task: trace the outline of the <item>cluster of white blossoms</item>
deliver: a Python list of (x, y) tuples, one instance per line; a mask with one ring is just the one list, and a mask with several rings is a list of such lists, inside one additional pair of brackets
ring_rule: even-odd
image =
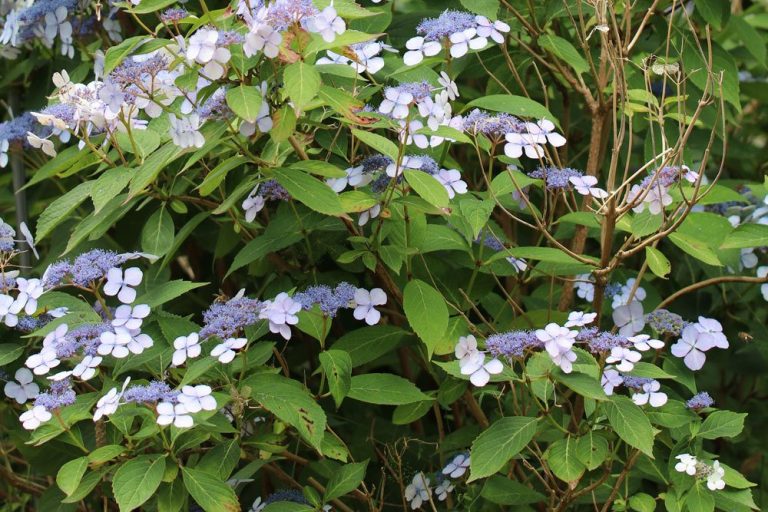
[(675, 457), (678, 461), (673, 468), (678, 472), (683, 473), (698, 479), (706, 479), (706, 484), (709, 490), (714, 491), (721, 490), (725, 488), (726, 483), (724, 479), (725, 475), (725, 468), (720, 465), (719, 461), (714, 461), (709, 464), (688, 453), (683, 453)]
[(459, 362), (460, 371), (462, 375), (468, 375), (471, 383), (478, 387), (485, 386), (490, 380), (492, 375), (500, 374), (503, 370), (503, 365), (501, 361), (495, 358), (486, 359), (486, 353), (479, 350), (476, 338), (471, 335), (460, 338), (455, 348), (454, 353)]
[(385, 43), (377, 41), (371, 41), (357, 44), (350, 46), (350, 55), (341, 55), (331, 51), (326, 51), (326, 56), (319, 58), (315, 63), (321, 65), (334, 64), (351, 66), (358, 74), (366, 73), (375, 74), (382, 70), (385, 64), (382, 52), (386, 51), (388, 52), (397, 53), (397, 50)]
[(399, 124), (398, 139), (407, 146), (414, 145), (420, 149), (433, 148), (438, 146), (447, 140), (453, 141), (448, 137), (435, 134), (421, 133), (426, 126), (433, 132), (444, 126), (457, 130), (462, 130), (464, 124), (462, 116), (454, 116), (451, 102), (459, 97), (458, 87), (443, 70), (438, 79), (438, 88), (427, 82), (406, 82), (394, 87), (388, 87), (384, 89), (384, 98), (377, 109), (379, 113), (389, 116)]
[(432, 485), (433, 479), (428, 477), (422, 472), (417, 472), (404, 490), (404, 498), (410, 504), (411, 509), (416, 510), (426, 503), (430, 503), (430, 499), (436, 499), (441, 502), (448, 498), (448, 494), (454, 490), (455, 486), (455, 480), (460, 479), (465, 475), (470, 466), (471, 459), (469, 452), (463, 452), (456, 455), (439, 471), (434, 476), (434, 488)]
[(674, 356), (682, 358), (686, 366), (690, 369), (695, 371), (701, 369), (706, 361), (706, 357), (705, 352), (713, 348), (718, 348), (725, 349), (729, 348), (729, 343), (723, 332), (722, 325), (717, 320), (700, 316), (697, 322), (688, 325), (683, 328), (680, 339), (669, 348)]
[(627, 195), (626, 201), (636, 213), (640, 213), (647, 209), (652, 215), (659, 215), (668, 206), (672, 204), (673, 200), (670, 192), (674, 186), (682, 180), (692, 184), (700, 180), (699, 173), (693, 171), (688, 167), (683, 165), (679, 167), (673, 166), (664, 167), (655, 171), (643, 179), (640, 184), (633, 185)]
[(437, 18), (425, 19), (417, 27), (418, 36), (409, 39), (406, 43), (407, 52), (403, 56), (404, 63), (409, 66), (417, 65), (426, 57), (432, 57), (438, 55), (444, 48), (448, 48), (450, 57), (455, 59), (465, 56), (469, 50), (481, 50), (489, 44), (489, 39), (499, 44), (504, 43), (505, 34), (510, 31), (510, 26), (501, 20), (492, 21), (484, 16), (471, 14), (467, 12), (446, 10)]

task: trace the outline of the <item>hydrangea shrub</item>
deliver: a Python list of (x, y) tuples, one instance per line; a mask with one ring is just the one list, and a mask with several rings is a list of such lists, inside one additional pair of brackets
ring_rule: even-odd
[(74, 0), (0, 0), (0, 47), (9, 115), (0, 125), (0, 166), (7, 177), (0, 231), (0, 373), (6, 398), (0, 405), (1, 493), (10, 510), (289, 511), (332, 510), (758, 511), (763, 411), (768, 283), (768, 187), (764, 133), (765, 6), (709, 1), (462, 0), (457, 2), (394, 0), (283, 0), (78, 2)]

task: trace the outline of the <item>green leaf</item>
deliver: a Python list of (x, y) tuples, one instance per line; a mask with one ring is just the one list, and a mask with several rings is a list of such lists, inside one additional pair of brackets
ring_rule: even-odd
[(463, 111), (468, 111), (477, 108), (512, 114), (516, 116), (534, 119), (547, 119), (559, 125), (559, 123), (556, 117), (545, 107), (539, 103), (524, 96), (508, 95), (489, 95), (478, 98), (466, 105)]
[(600, 466), (605, 460), (609, 453), (609, 447), (608, 442), (603, 436), (599, 435), (592, 431), (590, 431), (576, 441), (576, 456), (587, 469), (591, 471)]
[(164, 256), (168, 251), (173, 243), (174, 233), (174, 227), (173, 220), (170, 214), (163, 205), (149, 218), (142, 229), (141, 238), (141, 243), (142, 251), (160, 257)]
[(749, 481), (738, 471), (720, 462), (720, 466), (725, 470), (725, 474), (723, 478), (726, 484), (730, 487), (738, 489), (745, 489), (756, 486), (757, 484)]
[[(361, 101), (346, 91), (325, 85), (321, 85), (318, 96), (326, 105), (330, 106), (335, 114), (341, 114), (347, 119), (356, 123), (361, 120), (356, 114), (364, 105)], [(328, 67), (337, 65), (332, 65), (328, 66), (322, 65), (317, 68), (321, 72)], [(338, 65), (345, 70), (350, 70), (349, 66), (343, 65)], [(356, 72), (352, 70), (352, 76), (356, 76)]]
[(738, 491), (722, 490), (713, 493), (717, 507), (721, 510), (732, 512), (744, 512), (750, 510), (762, 510), (755, 504), (751, 489), (743, 489)]
[(662, 408), (654, 408), (648, 411), (648, 418), (653, 424), (668, 428), (679, 428), (698, 421), (697, 417), (692, 411), (687, 408), (683, 402), (676, 400), (670, 400)]
[(243, 165), (249, 161), (248, 158), (241, 155), (234, 155), (218, 164), (211, 172), (206, 175), (202, 183), (197, 187), (201, 196), (205, 197), (215, 191), (224, 180), (230, 171)]
[(757, 224), (753, 223), (747, 223), (739, 226), (731, 233), (726, 237), (720, 248), (723, 249), (737, 249), (768, 246), (768, 225)]
[(434, 177), (424, 172), (416, 170), (405, 170), (403, 173), (407, 182), (424, 200), (437, 207), (444, 207), (448, 205), (450, 201), (446, 188)]
[(124, 446), (112, 444), (114, 445), (106, 445), (95, 449), (87, 456), (88, 462), (95, 464), (101, 464), (109, 461), (120, 455), (126, 450)]
[(351, 377), (351, 387), (347, 397), (361, 402), (384, 405), (399, 405), (427, 400), (431, 398), (421, 392), (413, 383), (401, 377), (392, 374), (382, 373), (369, 373)]
[(165, 469), (165, 456), (141, 456), (123, 463), (114, 474), (112, 484), (113, 494), (121, 512), (133, 510), (139, 507), (154, 495), (161, 482)]
[(640, 213), (633, 216), (631, 223), (631, 234), (638, 238), (647, 236), (658, 231), (662, 224), (663, 219), (661, 214), (655, 215), (651, 214), (648, 210), (645, 210)]
[(345, 351), (350, 356), (353, 368), (375, 360), (397, 348), (407, 333), (399, 328), (387, 325), (377, 325), (357, 329), (347, 333), (333, 344), (332, 348)]
[(499, 0), (460, 0), (462, 6), (464, 6), (469, 11), (486, 17), (493, 21), (498, 18)]
[(706, 439), (715, 439), (725, 437), (733, 438), (742, 432), (744, 425), (744, 421), (747, 415), (746, 413), (737, 413), (729, 411), (720, 410), (712, 413), (704, 420), (695, 437)]
[(58, 486), (65, 494), (69, 496), (76, 490), (85, 474), (88, 467), (88, 457), (79, 457), (64, 464), (59, 470), (56, 476), (56, 482)]
[(118, 44), (110, 47), (107, 50), (104, 57), (104, 71), (105, 76), (113, 70), (138, 46), (146, 40), (146, 36), (135, 36), (124, 40)]
[(227, 480), (239, 462), (240, 456), (240, 446), (236, 440), (232, 440), (219, 444), (205, 454), (196, 468), (207, 472), (217, 476), (223, 480)]
[(133, 174), (130, 170), (121, 166), (106, 170), (99, 178), (92, 182), (90, 194), (94, 207), (94, 213), (98, 213), (102, 209), (127, 186), (130, 181)]
[(368, 461), (353, 463), (347, 464), (335, 470), (327, 484), (324, 496), (324, 501), (328, 501), (339, 497), (349, 493), (356, 489), (362, 481), (365, 475)]
[(503, 172), (494, 177), (489, 188), (492, 192), (492, 196), (501, 196), (515, 192), (518, 192), (528, 186), (533, 185), (539, 186), (543, 183), (542, 180), (531, 178), (525, 174), (519, 171), (511, 170), (507, 169), (506, 172)]
[(142, 14), (154, 12), (164, 8), (176, 2), (174, 0), (144, 0), (138, 5), (128, 5), (128, 9), (129, 9), (138, 14)]
[(316, 509), (308, 505), (300, 503), (289, 502), (283, 501), (285, 502), (278, 502), (272, 503), (266, 506), (261, 512), (312, 512), (316, 510)]
[(182, 479), (176, 478), (171, 482), (161, 484), (157, 494), (157, 512), (179, 512), (185, 504), (187, 493)]
[(717, 266), (722, 266), (722, 264), (717, 256), (712, 249), (702, 242), (690, 236), (679, 233), (672, 233), (668, 235), (668, 239), (686, 253), (707, 264)]
[(62, 222), (71, 218), (72, 212), (90, 195), (91, 189), (91, 182), (85, 182), (80, 184), (60, 197), (51, 202), (39, 217), (37, 223), (35, 241), (37, 243), (49, 234)]
[(745, 20), (744, 16), (737, 16), (733, 15), (730, 22), (734, 26), (736, 35), (753, 57), (765, 67), (767, 52), (765, 41), (757, 30)]
[(241, 509), (237, 498), (232, 488), (225, 482), (214, 475), (202, 470), (185, 467), (182, 467), (182, 471), (183, 479), (186, 489), (198, 505), (206, 512), (239, 512)]
[(649, 457), (653, 458), (652, 447), (653, 449), (654, 433), (651, 424), (643, 411), (628, 398), (623, 396), (615, 395), (609, 397), (609, 401), (604, 404), (609, 422), (618, 436), (629, 445), (638, 449)]
[(545, 496), (521, 483), (499, 475), (492, 475), (486, 482), (481, 492), (482, 497), (493, 503), (501, 505), (524, 505), (542, 502), (546, 500)]
[(705, 488), (703, 482), (699, 479), (689, 491), (686, 496), (685, 499), (686, 510), (693, 512), (710, 512), (714, 511), (715, 503), (712, 492)]
[(375, 133), (352, 128), (353, 135), (372, 148), (389, 157), (395, 162), (398, 160), (399, 152), (397, 145), (388, 139)]
[(308, 64), (303, 61), (299, 61), (285, 67), (283, 76), (284, 90), (287, 95), (293, 102), (294, 106), (297, 111), (301, 111), (319, 92), (321, 81), (320, 75), (313, 65)]
[(545, 459), (549, 467), (556, 477), (566, 482), (573, 482), (578, 480), (583, 474), (586, 468), (577, 455), (577, 440), (567, 436), (552, 443), (545, 454)]
[(589, 71), (589, 65), (572, 43), (565, 39), (551, 34), (543, 34), (538, 41), (541, 47), (559, 58), (564, 62), (575, 70), (579, 75)]
[(459, 203), (459, 210), (464, 218), (469, 224), (473, 232), (473, 239), (477, 238), (482, 230), (486, 225), (495, 206), (495, 202), (490, 200), (479, 200), (471, 198), (463, 198)]
[(88, 472), (82, 479), (79, 485), (75, 491), (60, 502), (64, 503), (76, 503), (82, 500), (90, 494), (110, 469), (111, 468), (104, 467), (99, 470)]
[(165, 268), (172, 259), (176, 252), (187, 238), (191, 235), (200, 224), (211, 215), (208, 211), (199, 212), (193, 217), (177, 232), (169, 249), (159, 269)]
[[(157, 150), (147, 157), (145, 161), (135, 170), (131, 179), (129, 190), (129, 197), (135, 197), (153, 182), (154, 182), (167, 163), (175, 159), (182, 153), (182, 149), (171, 143), (166, 143)], [(204, 126), (204, 134), (208, 132)]]
[(342, 350), (333, 350), (322, 351), (319, 355), (319, 360), (328, 381), (329, 390), (338, 409), (349, 391), (351, 386), (352, 360), (349, 354)]
[(449, 312), (443, 296), (428, 284), (420, 280), (413, 280), (406, 285), (403, 295), (403, 307), (407, 318), (411, 326), (417, 334), (424, 342), (427, 348), (428, 356), (431, 357), (435, 347), (444, 335), (448, 326)]
[(651, 246), (647, 246), (645, 251), (646, 253), (646, 258), (649, 267), (653, 273), (659, 277), (664, 278), (671, 272), (671, 264), (664, 254), (659, 250)]
[(551, 374), (556, 380), (574, 391), (578, 394), (584, 397), (599, 401), (609, 400), (598, 380), (584, 373), (565, 373), (558, 369)]
[(486, 260), (486, 264), (509, 256), (513, 256), (517, 258), (523, 258), (533, 260), (539, 260), (544, 262), (570, 264), (579, 264), (580, 262), (561, 250), (553, 247), (513, 247), (497, 252), (490, 258)]
[(433, 407), (434, 400), (424, 400), (426, 401), (416, 402), (406, 404), (398, 405), (393, 412), (392, 419), (392, 423), (396, 425), (406, 425), (415, 421), (424, 416)]
[(24, 346), (15, 344), (6, 343), (2, 343), (0, 346), (0, 366), (3, 366), (12, 362), (19, 358), (24, 352)]
[(146, 304), (153, 308), (166, 303), (194, 289), (207, 285), (209, 283), (201, 282), (191, 282), (180, 280), (173, 280), (154, 287), (146, 292), (136, 300), (135, 304)]
[(644, 493), (639, 493), (630, 497), (629, 501), (629, 505), (630, 509), (639, 512), (655, 512), (656, 508), (656, 502), (654, 498), (648, 494)]
[(230, 109), (242, 119), (251, 123), (255, 122), (258, 116), (262, 103), (262, 95), (258, 86), (241, 85), (227, 90), (226, 95), (226, 102)]
[(301, 160), (291, 164), (288, 168), (295, 169), (299, 169), (312, 174), (330, 178), (342, 178), (347, 176), (346, 172), (335, 165), (321, 160)]
[(705, 22), (711, 25), (716, 29), (721, 29), (724, 24), (725, 19), (729, 16), (730, 10), (728, 2), (723, 2), (720, 0), (693, 0), (696, 8), (694, 11), (701, 15)]
[(303, 239), (303, 236), (299, 233), (281, 233), (268, 230), (246, 244), (236, 255), (231, 266), (227, 272), (227, 276), (233, 272), (255, 261), (259, 260), (269, 254), (286, 248)]
[(493, 423), (488, 429), (481, 433), (473, 443), (471, 449), (470, 476), (468, 482), (490, 476), (502, 469), (507, 462), (524, 448), (535, 436), (537, 428), (537, 419), (528, 417), (504, 417)]
[(245, 380), (243, 384), (251, 388), (251, 398), (260, 403), (262, 407), (271, 412), (281, 420), (295, 428), (303, 438), (319, 451), (323, 438), (326, 425), (326, 416), (323, 410), (315, 401), (302, 384), (279, 375), (269, 374), (259, 374)]
[(344, 214), (344, 210), (337, 194), (325, 183), (301, 171), (284, 169), (274, 169), (273, 173), (278, 182), (290, 193), (292, 197), (304, 204), (308, 207), (320, 213), (333, 216), (338, 216)]

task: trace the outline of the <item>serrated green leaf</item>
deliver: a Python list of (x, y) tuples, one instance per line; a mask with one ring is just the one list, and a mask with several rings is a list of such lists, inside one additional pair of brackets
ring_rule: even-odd
[(151, 215), (142, 229), (141, 236), (141, 249), (146, 253), (161, 257), (165, 255), (173, 243), (174, 233), (174, 226), (172, 217), (165, 207), (161, 206), (156, 212)]
[(182, 467), (183, 481), (188, 492), (198, 505), (206, 512), (240, 512), (241, 508), (237, 498), (233, 490), (225, 481), (210, 473), (194, 468)]
[(368, 462), (364, 461), (365, 462), (351, 463), (343, 466), (334, 471), (327, 485), (323, 500), (328, 501), (340, 497), (351, 492), (358, 487), (364, 477)]
[(399, 376), (383, 373), (369, 373), (352, 377), (350, 390), (348, 394), (349, 398), (367, 403), (386, 405), (399, 405), (427, 400), (431, 398), (422, 392), (413, 383)]
[(315, 67), (302, 61), (298, 61), (285, 67), (283, 76), (284, 90), (288, 97), (293, 101), (295, 109), (300, 112), (318, 93), (320, 88), (321, 79), (319, 74)]
[(79, 457), (64, 464), (59, 470), (56, 476), (56, 482), (58, 486), (65, 494), (69, 496), (76, 490), (80, 483), (88, 468), (88, 457)]
[(338, 409), (349, 391), (351, 386), (352, 360), (349, 354), (342, 350), (331, 349), (320, 353), (319, 360), (328, 381), (329, 390)]
[(258, 116), (262, 103), (262, 95), (258, 86), (241, 85), (227, 90), (226, 95), (226, 102), (232, 111), (242, 119), (251, 123), (255, 122)]
[(535, 436), (537, 428), (537, 419), (529, 417), (504, 417), (491, 424), (489, 428), (482, 432), (472, 444), (471, 453), (469, 482), (492, 475), (504, 467), (507, 462), (524, 448)]
[(337, 194), (325, 183), (309, 175), (302, 171), (285, 169), (275, 169), (273, 173), (278, 182), (290, 193), (293, 198), (304, 204), (308, 207), (320, 213), (333, 216), (344, 215), (344, 209)]
[(416, 333), (424, 342), (430, 358), (435, 348), (444, 335), (448, 326), (449, 312), (444, 298), (439, 292), (423, 281), (415, 279), (406, 285), (403, 295), (403, 306), (407, 319)]
[(621, 439), (631, 446), (638, 449), (649, 457), (653, 459), (653, 450), (654, 433), (651, 424), (642, 410), (627, 397), (616, 395), (612, 395), (604, 405), (611, 426)]
[(35, 241), (38, 243), (49, 234), (62, 222), (69, 219), (72, 212), (90, 195), (91, 189), (91, 182), (86, 182), (78, 185), (70, 191), (54, 200), (43, 212), (38, 219), (36, 227), (36, 232)]
[(647, 246), (645, 250), (646, 254), (646, 259), (648, 263), (648, 266), (655, 275), (664, 278), (671, 272), (671, 264), (664, 254), (659, 250), (651, 246)]
[(118, 468), (113, 477), (112, 486), (114, 496), (121, 512), (135, 510), (154, 495), (162, 480), (165, 468), (165, 456), (141, 456), (124, 463)]

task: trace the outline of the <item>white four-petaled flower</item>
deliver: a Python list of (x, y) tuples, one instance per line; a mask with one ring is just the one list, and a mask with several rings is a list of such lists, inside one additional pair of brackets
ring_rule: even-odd
[(653, 407), (660, 407), (667, 403), (668, 398), (666, 394), (660, 391), (660, 383), (655, 380), (642, 384), (642, 391), (632, 395), (632, 399), (635, 404), (640, 405), (650, 404)]
[(374, 307), (386, 304), (387, 300), (386, 293), (380, 288), (374, 288), (369, 291), (359, 287), (354, 294), (355, 308), (353, 312), (354, 319), (363, 320), (369, 325), (374, 325), (378, 323), (381, 317), (381, 313)]
[(593, 176), (587, 175), (585, 176), (580, 176), (570, 177), (569, 181), (574, 187), (579, 194), (587, 196), (588, 195), (600, 199), (608, 198), (608, 193), (603, 189), (595, 186), (598, 180)]
[(52, 414), (42, 405), (38, 405), (21, 414), (19, 419), (26, 430), (35, 430), (43, 423), (47, 422), (52, 418)]
[(182, 365), (189, 358), (195, 358), (201, 355), (201, 347), (198, 333), (192, 333), (187, 336), (179, 336), (174, 340), (173, 345), (175, 350), (172, 357), (172, 364), (177, 367)]
[(133, 306), (123, 304), (116, 308), (114, 317), (111, 323), (115, 327), (123, 327), (126, 329), (131, 330), (140, 329), (144, 319), (150, 314), (151, 310), (150, 306), (146, 304), (141, 304)]
[(156, 422), (162, 426), (174, 424), (173, 425), (178, 428), (191, 428), (194, 424), (193, 417), (188, 413), (190, 412), (184, 404), (180, 403), (175, 404), (164, 401), (157, 404), (156, 409), (158, 416)]
[(187, 385), (182, 387), (181, 393), (178, 397), (178, 401), (185, 406), (188, 412), (192, 413), (196, 413), (202, 410), (209, 411), (217, 410), (217, 404), (215, 399), (212, 395), (212, 390), (210, 386), (202, 385), (191, 386)]
[(301, 303), (294, 301), (287, 293), (283, 292), (270, 301), (266, 301), (260, 314), (260, 318), (268, 320), (270, 331), (273, 333), (279, 333), (285, 340), (290, 340), (291, 336), (290, 325), (294, 325), (298, 323), (298, 316), (295, 315), (301, 310)]
[(581, 327), (589, 324), (593, 322), (598, 315), (595, 313), (586, 313), (578, 311), (574, 311), (569, 313), (568, 319), (564, 326), (565, 327)]
[(471, 383), (477, 387), (483, 387), (490, 381), (491, 375), (500, 374), (503, 370), (503, 364), (499, 360), (494, 358), (489, 361), (485, 362), (485, 354), (482, 352), (477, 352), (464, 361), (460, 360), (460, 371), (462, 375), (469, 375)]
[(116, 266), (107, 271), (107, 281), (104, 287), (104, 293), (109, 296), (113, 296), (117, 295), (118, 300), (125, 304), (130, 304), (136, 299), (136, 291), (134, 287), (138, 286), (142, 282), (143, 275), (142, 271), (136, 267), (129, 268), (124, 271)]
[(29, 369), (22, 367), (15, 372), (15, 380), (9, 380), (4, 387), (4, 392), (6, 396), (13, 399), (20, 404), (24, 404), (29, 400), (35, 398), (39, 393), (39, 386), (33, 382), (33, 374)]
[(25, 362), (25, 366), (31, 369), (35, 375), (43, 375), (49, 372), (53, 368), (59, 365), (60, 361), (57, 357), (56, 350), (53, 348), (43, 348), (39, 353), (29, 356)]
[(404, 63), (409, 66), (413, 66), (418, 64), (426, 57), (436, 56), (442, 49), (441, 44), (437, 41), (427, 41), (421, 36), (410, 38), (406, 43), (406, 48), (409, 50), (404, 53), (403, 58)]
[(234, 358), (236, 354), (235, 350), (243, 348), (247, 342), (247, 338), (229, 338), (220, 344), (216, 345), (212, 350), (210, 354), (213, 357), (217, 357), (220, 362), (226, 364), (231, 362)]
[(634, 368), (634, 363), (640, 361), (641, 357), (640, 353), (624, 347), (612, 347), (610, 354), (606, 359), (606, 363), (613, 364), (615, 365), (616, 369), (622, 372), (631, 372)]

